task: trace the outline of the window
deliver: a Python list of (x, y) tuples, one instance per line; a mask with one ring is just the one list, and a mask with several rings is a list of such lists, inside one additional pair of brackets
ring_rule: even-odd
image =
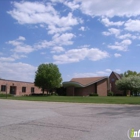
[(31, 87), (31, 93), (34, 93), (34, 87)]
[(113, 82), (116, 80), (113, 78), (110, 80)]
[(1, 85), (1, 91), (6, 91), (6, 85)]
[(26, 92), (26, 87), (22, 87), (22, 92), (26, 93), (24, 92)]

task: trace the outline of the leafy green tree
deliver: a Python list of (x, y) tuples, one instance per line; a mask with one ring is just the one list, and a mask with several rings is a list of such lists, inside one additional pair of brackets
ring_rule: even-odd
[(138, 73), (135, 71), (127, 70), (129, 71), (124, 72), (123, 76), (125, 77), (134, 76), (140, 76), (140, 73)]
[(118, 89), (126, 91), (126, 90), (130, 90), (132, 95), (132, 93), (136, 93), (140, 91), (140, 76), (133, 75), (135, 76), (122, 77), (122, 79), (116, 81), (116, 86), (117, 84)]
[(44, 91), (47, 90), (47, 94), (50, 90), (54, 90), (53, 89), (61, 86), (62, 79), (61, 77), (61, 73), (60, 73), (58, 68), (57, 65), (50, 63), (48, 64), (43, 64), (39, 65), (37, 71), (36, 70), (35, 80), (34, 82), (35, 86), (36, 86), (42, 89), (43, 95), (44, 93)]

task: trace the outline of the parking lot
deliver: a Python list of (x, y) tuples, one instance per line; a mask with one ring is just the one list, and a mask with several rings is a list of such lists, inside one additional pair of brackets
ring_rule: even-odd
[(126, 105), (117, 105), (95, 104), (90, 104), (68, 103), (60, 103), (42, 102), (26, 101), (8, 100), (4, 100), (0, 99), (0, 140), (125, 140), (129, 139), (126, 133), (133, 128), (136, 130), (140, 130), (140, 106)]

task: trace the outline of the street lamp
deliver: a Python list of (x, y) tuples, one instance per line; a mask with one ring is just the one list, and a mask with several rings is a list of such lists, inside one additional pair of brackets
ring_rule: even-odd
[(7, 82), (6, 84), (6, 100), (7, 98)]

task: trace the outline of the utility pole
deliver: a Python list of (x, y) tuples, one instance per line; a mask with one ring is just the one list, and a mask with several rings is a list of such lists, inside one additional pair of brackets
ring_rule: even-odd
[(7, 83), (6, 85), (6, 100), (7, 98)]

